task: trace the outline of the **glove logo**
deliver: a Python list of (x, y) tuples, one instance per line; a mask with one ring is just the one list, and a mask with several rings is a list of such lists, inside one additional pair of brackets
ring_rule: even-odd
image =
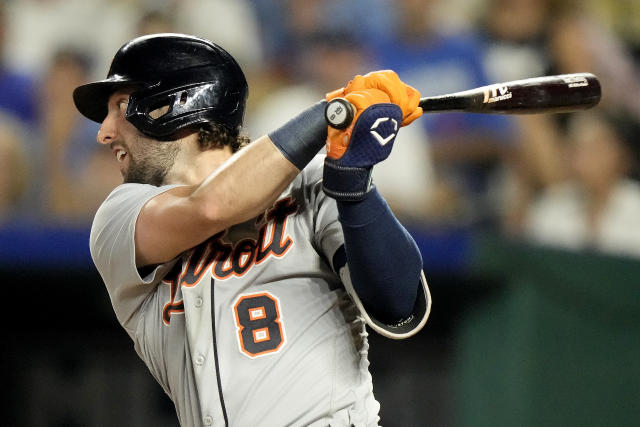
[[(383, 117), (377, 119), (371, 127), (370, 129), (370, 133), (378, 142), (382, 146), (386, 145), (389, 142), (395, 137), (398, 128), (398, 124), (396, 120), (392, 118), (387, 117)], [(393, 132), (385, 138), (380, 135), (376, 130), (380, 124), (388, 121), (391, 120), (393, 124)]]

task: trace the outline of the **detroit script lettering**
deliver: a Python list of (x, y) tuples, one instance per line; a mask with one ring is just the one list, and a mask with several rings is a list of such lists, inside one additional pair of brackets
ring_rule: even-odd
[(282, 257), (293, 245), (293, 241), (285, 232), (287, 218), (298, 210), (298, 205), (291, 197), (277, 201), (274, 206), (264, 214), (265, 224), (261, 226), (256, 239), (246, 238), (232, 244), (224, 242), (227, 230), (220, 232), (196, 247), (164, 277), (163, 282), (171, 287), (171, 299), (163, 308), (163, 322), (169, 326), (172, 314), (184, 313), (184, 305), (182, 300), (175, 300), (179, 288), (183, 286), (190, 287), (196, 285), (204, 274), (211, 268), (211, 273), (214, 278), (224, 280), (230, 277), (241, 277), (254, 266), (259, 264), (271, 257)]

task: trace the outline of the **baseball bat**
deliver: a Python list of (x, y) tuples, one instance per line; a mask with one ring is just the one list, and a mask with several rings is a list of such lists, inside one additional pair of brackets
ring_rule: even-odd
[[(421, 98), (419, 104), (425, 113), (448, 112), (462, 112), (496, 114), (524, 114), (569, 112), (591, 108), (599, 103), (601, 96), (601, 88), (598, 78), (590, 73), (574, 73), (530, 78), (489, 85), (455, 93)], [(329, 125), (337, 129), (346, 129), (351, 123), (356, 110), (345, 98), (335, 98), (327, 103), (325, 110), (325, 117)]]

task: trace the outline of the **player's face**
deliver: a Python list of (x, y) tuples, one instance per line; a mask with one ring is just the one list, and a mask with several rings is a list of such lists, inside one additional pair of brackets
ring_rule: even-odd
[(102, 123), (97, 136), (98, 142), (104, 145), (109, 145), (120, 167), (120, 171), (126, 183), (144, 183), (161, 186), (167, 173), (173, 166), (177, 155), (181, 148), (177, 141), (158, 141), (147, 137), (132, 125), (125, 117), (131, 90), (121, 90), (114, 93), (109, 99), (107, 116)]

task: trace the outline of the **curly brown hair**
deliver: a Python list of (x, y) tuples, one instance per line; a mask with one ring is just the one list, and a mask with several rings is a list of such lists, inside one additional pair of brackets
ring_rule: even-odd
[(234, 133), (226, 127), (211, 123), (209, 123), (202, 127), (198, 131), (198, 142), (202, 151), (213, 149), (219, 149), (225, 146), (229, 146), (234, 153), (250, 143), (250, 139), (247, 135)]

